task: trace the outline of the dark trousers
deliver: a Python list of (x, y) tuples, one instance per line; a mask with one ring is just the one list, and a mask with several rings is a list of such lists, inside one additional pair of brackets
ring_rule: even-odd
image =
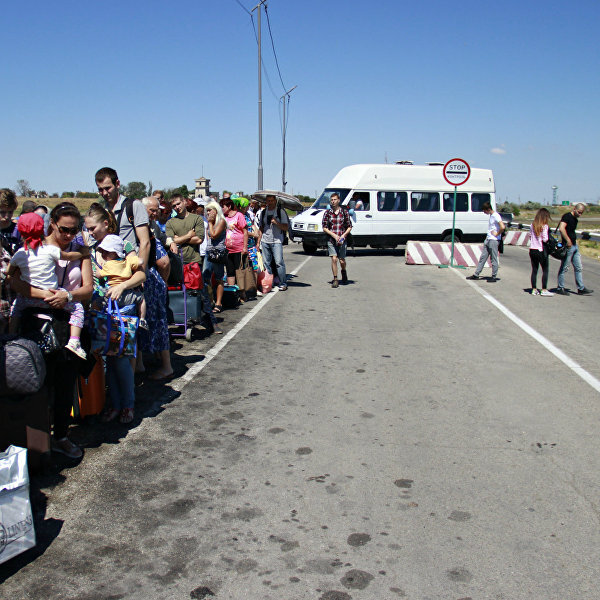
[(532, 289), (537, 289), (537, 279), (538, 269), (541, 264), (542, 270), (542, 289), (547, 289), (549, 270), (549, 260), (547, 254), (539, 250), (531, 249), (529, 252), (530, 260), (532, 268), (531, 275), (531, 283)]

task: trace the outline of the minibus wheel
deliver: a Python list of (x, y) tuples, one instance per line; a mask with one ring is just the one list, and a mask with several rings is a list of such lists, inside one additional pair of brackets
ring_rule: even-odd
[(313, 255), (317, 254), (318, 247), (312, 244), (307, 243), (303, 241), (303, 249), (306, 254)]
[[(452, 235), (451, 233), (445, 235), (442, 240), (444, 242), (452, 242)], [(460, 236), (455, 232), (455, 242), (461, 242)]]

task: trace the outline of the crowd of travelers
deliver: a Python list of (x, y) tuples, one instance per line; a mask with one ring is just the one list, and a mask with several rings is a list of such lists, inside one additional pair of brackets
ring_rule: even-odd
[[(94, 202), (83, 217), (73, 202), (61, 202), (50, 211), (30, 200), (24, 201), (19, 218), (14, 217), (18, 204), (15, 192), (6, 188), (0, 190), (0, 334), (19, 333), (28, 308), (63, 310), (68, 318), (68, 339), (63, 352), (72, 363), (61, 373), (54, 369), (54, 411), (52, 449), (74, 459), (81, 457), (83, 451), (67, 437), (78, 370), (75, 365), (93, 361), (104, 366), (108, 396), (100, 419), (104, 422), (118, 421), (126, 425), (134, 420), (135, 380), (137, 373), (145, 373), (144, 356), (159, 365), (147, 378), (165, 382), (175, 375), (172, 364), (168, 289), (185, 289), (201, 303), (201, 322), (209, 334), (222, 334), (225, 289), (236, 289), (236, 302), (243, 303), (252, 299), (245, 288), (236, 286), (236, 277), (242, 268), (254, 282), (254, 296), (261, 296), (277, 284), (280, 291), (288, 290), (283, 248), (289, 224), (287, 212), (279, 207), (276, 196), (266, 196), (264, 207), (257, 200), (229, 195), (191, 198), (176, 194), (167, 199), (160, 189), (142, 200), (127, 199), (121, 192), (121, 185), (116, 170), (106, 167), (96, 172), (95, 181), (102, 202)], [(107, 341), (105, 351), (93, 346), (93, 340), (101, 333), (94, 315), (118, 315), (122, 322), (134, 322), (137, 352), (124, 353), (122, 340), (119, 352), (107, 352), (110, 331), (103, 334)]]

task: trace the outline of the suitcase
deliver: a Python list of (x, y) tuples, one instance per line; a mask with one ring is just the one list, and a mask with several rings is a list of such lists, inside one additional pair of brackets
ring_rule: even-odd
[(48, 388), (45, 384), (39, 391), (34, 394), (22, 396), (0, 396), (0, 450), (5, 450), (10, 444), (28, 449), (28, 463), (31, 470), (38, 470), (45, 465), (50, 463), (50, 412)]
[(79, 416), (84, 419), (86, 416), (99, 415), (103, 409), (105, 404), (105, 374), (104, 365), (102, 359), (98, 359), (87, 379), (80, 377), (79, 384)]
[(225, 284), (224, 287), (223, 297), (222, 302), (223, 308), (227, 308), (229, 309), (237, 307), (239, 303), (240, 294), (238, 285), (229, 285)]

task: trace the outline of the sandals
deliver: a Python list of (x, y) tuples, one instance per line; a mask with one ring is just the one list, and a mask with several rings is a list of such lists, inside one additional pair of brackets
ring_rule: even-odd
[(215, 305), (212, 312), (217, 314), (222, 312), (222, 305), (218, 304), (215, 304)]
[(134, 418), (134, 412), (133, 408), (126, 408), (121, 410), (120, 415), (119, 422), (123, 424), (128, 424), (132, 422)]
[(114, 420), (120, 414), (119, 410), (115, 409), (111, 409), (106, 411), (101, 415), (101, 421), (104, 423), (108, 423)]

